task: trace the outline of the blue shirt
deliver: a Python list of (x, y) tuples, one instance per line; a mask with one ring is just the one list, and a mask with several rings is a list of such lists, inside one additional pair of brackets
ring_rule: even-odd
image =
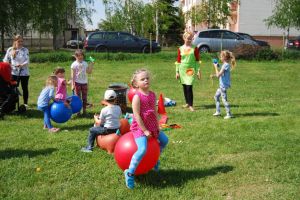
[(221, 70), (224, 69), (224, 71), (223, 75), (219, 77), (219, 83), (220, 87), (227, 89), (228, 88), (231, 86), (230, 79), (230, 64), (225, 62), (222, 66)]
[(54, 87), (52, 86), (46, 86), (41, 92), (38, 98), (37, 105), (39, 107), (47, 107), (49, 105), (49, 101), (53, 98), (54, 98)]

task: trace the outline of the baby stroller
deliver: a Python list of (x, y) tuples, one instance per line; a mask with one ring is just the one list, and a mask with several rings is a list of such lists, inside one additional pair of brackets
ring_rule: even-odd
[[(19, 96), (23, 95), (19, 92), (19, 91), (17, 86), (19, 81), (19, 77), (19, 75), (16, 83), (15, 82), (7, 81), (7, 75), (5, 75), (6, 71), (8, 71), (7, 69), (3, 70), (1, 68), (0, 73), (0, 119), (3, 119), (4, 115), (10, 113), (16, 109), (17, 107), (18, 113), (22, 113), (26, 111), (26, 109), (25, 105), (20, 105), (19, 102)], [(0, 63), (1, 67), (9, 67), (9, 69), (11, 68), (10, 67), (8, 63)], [(19, 73), (20, 76), (21, 69)], [(10, 70), (9, 71), (10, 74)]]

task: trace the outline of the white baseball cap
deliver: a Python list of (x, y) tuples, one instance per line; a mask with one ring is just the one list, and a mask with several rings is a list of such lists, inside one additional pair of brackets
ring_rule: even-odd
[(104, 95), (104, 99), (107, 100), (112, 100), (116, 98), (117, 96), (114, 90), (106, 90)]

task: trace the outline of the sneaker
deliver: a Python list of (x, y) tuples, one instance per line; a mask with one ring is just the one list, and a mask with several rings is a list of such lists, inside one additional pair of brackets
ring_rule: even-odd
[(191, 106), (189, 106), (189, 110), (192, 112), (194, 112), (195, 111), (193, 107)]
[(83, 152), (87, 153), (91, 153), (92, 152), (92, 148), (90, 147), (84, 147), (80, 150)]
[(215, 116), (221, 116), (221, 113), (217, 112), (216, 112), (212, 115)]
[(125, 181), (127, 188), (132, 189), (134, 188), (134, 175), (129, 173), (127, 168), (124, 172), (125, 177)]
[(49, 129), (48, 128), (47, 125), (44, 125), (43, 128), (45, 130)]
[(229, 119), (234, 117), (230, 114), (228, 114), (223, 118), (225, 119)]
[(155, 172), (158, 172), (159, 171), (160, 161), (159, 159), (156, 164), (153, 169), (154, 169)]
[(28, 104), (24, 104), (24, 105), (27, 109), (29, 107)]
[(55, 133), (59, 131), (61, 129), (57, 128), (54, 128), (54, 127), (47, 130), (51, 133)]

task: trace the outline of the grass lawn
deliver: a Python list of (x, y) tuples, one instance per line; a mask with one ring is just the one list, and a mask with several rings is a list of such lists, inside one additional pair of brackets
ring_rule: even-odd
[[(148, 59), (137, 61), (97, 61), (93, 74), (89, 76), (89, 99), (95, 106), (88, 110), (89, 117), (74, 117), (65, 124), (53, 124), (63, 130), (57, 134), (51, 134), (43, 130), (43, 114), (36, 109), (36, 100), (44, 85), (45, 79), (57, 65), (65, 67), (69, 79), (71, 62), (65, 63), (31, 63), (30, 92), (30, 109), (23, 115), (12, 114), (5, 116), (5, 120), (0, 121), (0, 199), (200, 199), (209, 200), (213, 199), (236, 200), (287, 200), (300, 199), (300, 124), (299, 62), (254, 62), (238, 61), (237, 67), (232, 73), (232, 87), (227, 94), (235, 118), (228, 120), (211, 116), (215, 112), (213, 96), (217, 87), (217, 80), (212, 83), (208, 77), (212, 70), (211, 62), (202, 61), (203, 78), (194, 85), (194, 101), (196, 112), (192, 113), (180, 106), (184, 104), (182, 87), (175, 79), (175, 71), (174, 60)], [(145, 175), (136, 177), (136, 188), (132, 191), (125, 187), (123, 173), (117, 166), (112, 156), (99, 149), (89, 154), (80, 152), (80, 148), (85, 145), (89, 127), (93, 124), (92, 115), (100, 110), (99, 102), (109, 84), (117, 82), (128, 83), (134, 70), (143, 66), (147, 67), (153, 74), (152, 90), (157, 94), (161, 93), (177, 102), (177, 106), (166, 108), (169, 118), (169, 124), (177, 123), (183, 128), (165, 132), (169, 137), (169, 144), (161, 157), (161, 168), (158, 174), (152, 171)]]

